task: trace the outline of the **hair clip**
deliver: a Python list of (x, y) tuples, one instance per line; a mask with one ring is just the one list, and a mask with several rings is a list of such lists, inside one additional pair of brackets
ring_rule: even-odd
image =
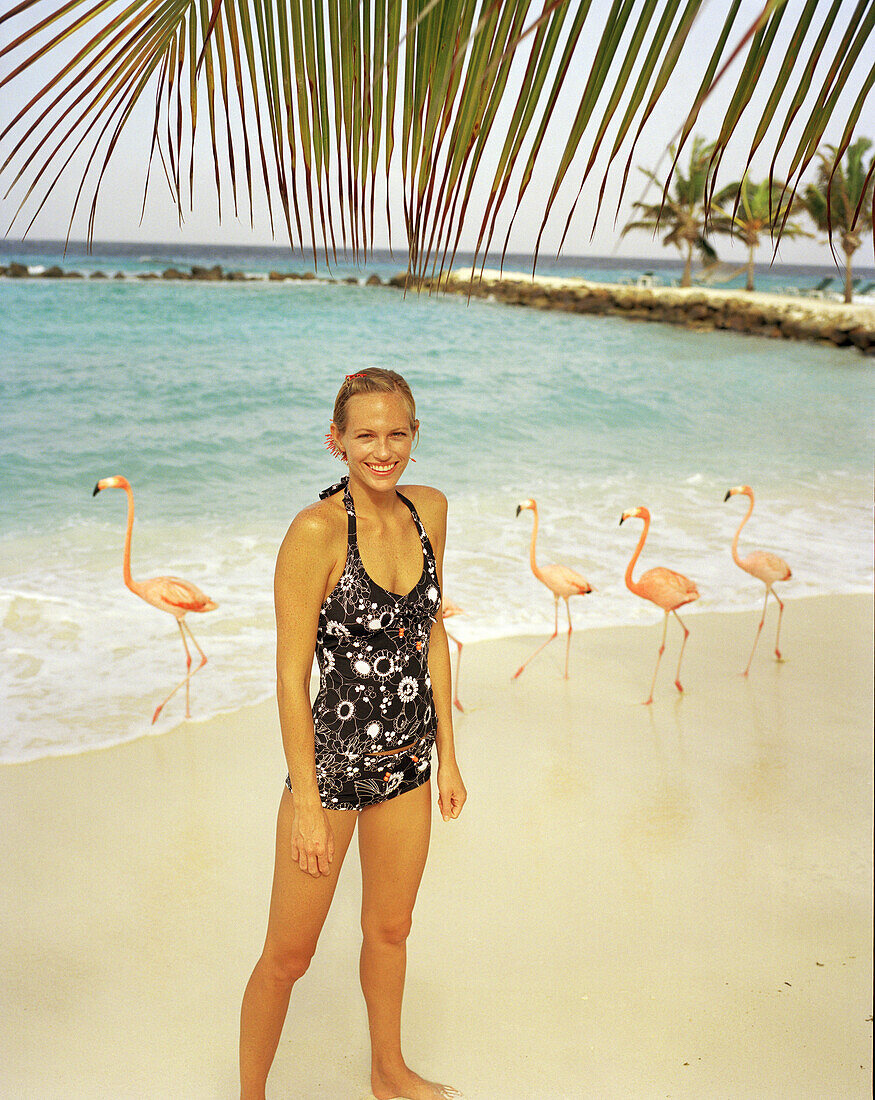
[(355, 373), (351, 374), (347, 374), (345, 377), (346, 381), (356, 378), (366, 378), (367, 376), (362, 373)]

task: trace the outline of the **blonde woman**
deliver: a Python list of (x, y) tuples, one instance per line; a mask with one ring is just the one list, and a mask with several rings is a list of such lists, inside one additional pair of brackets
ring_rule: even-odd
[[(425, 1080), (407, 1066), (401, 1051), (400, 1019), (406, 964), (406, 940), (428, 849), (431, 814), (431, 754), (436, 746), (438, 803), (444, 821), (457, 818), (467, 797), (454, 752), (449, 652), (440, 610), (447, 502), (439, 490), (411, 484), (397, 489), (419, 429), (412, 392), (402, 377), (389, 369), (371, 368), (346, 377), (337, 396), (327, 444), (348, 466), (348, 474), (295, 517), (279, 551), (275, 579), (278, 704), (288, 775), (279, 807), (274, 878), (266, 943), (245, 991), (241, 1017), (240, 1062), (242, 1100), (260, 1100), (279, 1041), (293, 985), (310, 964), (356, 824), (362, 872), (362, 941), (360, 977), (367, 1007), (371, 1045), (371, 1090), (375, 1099), (433, 1100), (461, 1095), (455, 1089)], [(308, 687), (314, 652), (320, 669), (320, 688), (311, 709)]]

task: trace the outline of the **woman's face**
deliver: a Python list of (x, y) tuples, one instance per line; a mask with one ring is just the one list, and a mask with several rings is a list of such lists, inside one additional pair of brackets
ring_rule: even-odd
[(374, 489), (394, 488), (409, 460), (417, 421), (411, 429), (407, 404), (400, 395), (394, 393), (357, 394), (348, 401), (346, 431), (341, 434), (333, 422), (331, 428), (336, 440), (346, 453), (350, 474)]

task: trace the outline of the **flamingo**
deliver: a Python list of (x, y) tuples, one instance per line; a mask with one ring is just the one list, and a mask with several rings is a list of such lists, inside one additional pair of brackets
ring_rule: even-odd
[(749, 497), (750, 505), (735, 534), (732, 544), (732, 558), (739, 567), (765, 584), (766, 592), (761, 619), (755, 637), (748, 664), (742, 675), (747, 677), (764, 622), (768, 599), (770, 592), (779, 604), (779, 612), (775, 648), (775, 655), (778, 660), (783, 660), (779, 647), (779, 638), (784, 605), (772, 588), (775, 582), (789, 579), (792, 574), (789, 565), (777, 555), (764, 551), (756, 551), (742, 559), (738, 553), (738, 542), (741, 531), (750, 518), (754, 507), (754, 494), (751, 486), (743, 485), (729, 489), (724, 498), (724, 503), (734, 495), (741, 494)]
[[(454, 693), (453, 704), (464, 714), (464, 709), (461, 704), (458, 695), (458, 689), (459, 671), (462, 647), (462, 643), (447, 631), (447, 637), (458, 647), (454, 683)], [(445, 623), (446, 619), (458, 614), (464, 613), (464, 610), (448, 598), (444, 598), (442, 605), (442, 618)]]
[[(163, 707), (184, 683), (186, 690), (186, 718), (190, 718), (189, 691), (189, 679), (207, 663), (207, 658), (184, 619), (188, 612), (206, 612), (216, 609), (218, 605), (192, 583), (172, 576), (161, 576), (142, 581), (133, 581), (130, 567), (131, 539), (134, 516), (134, 503), (131, 485), (124, 476), (113, 476), (98, 481), (93, 492), (93, 497), (105, 488), (123, 488), (127, 495), (127, 524), (123, 556), (123, 576), (125, 585), (135, 594), (153, 606), (173, 615), (177, 621), (186, 654), (187, 675), (168, 695), (156, 709), (152, 718), (152, 725), (156, 722)], [(202, 658), (196, 670), (191, 670), (192, 660), (186, 638), (186, 632)]]
[(580, 574), (564, 565), (554, 564), (539, 568), (536, 562), (535, 552), (538, 527), (538, 514), (536, 502), (530, 498), (521, 502), (516, 509), (516, 517), (525, 509), (531, 509), (535, 513), (530, 548), (530, 565), (535, 577), (548, 587), (553, 594), (554, 604), (554, 633), (528, 657), (514, 674), (512, 678), (518, 678), (526, 666), (558, 633), (558, 601), (561, 596), (565, 601), (568, 620), (564, 679), (568, 679), (568, 666), (570, 643), (572, 628), (570, 613), (569, 597), (576, 595), (586, 595), (594, 590), (587, 580)]
[(684, 636), (676, 673), (675, 685), (680, 693), (684, 691), (679, 679), (681, 663), (689, 631), (677, 613), (677, 609), (699, 598), (699, 593), (694, 582), (681, 574), (663, 567), (652, 568), (641, 575), (638, 581), (634, 581), (632, 574), (648, 535), (651, 519), (648, 509), (643, 506), (624, 511), (620, 519), (620, 525), (628, 518), (639, 518), (643, 520), (644, 526), (638, 545), (626, 569), (625, 582), (630, 591), (662, 608), (665, 614), (663, 633), (650, 690), (650, 695), (643, 705), (650, 705), (653, 700), (653, 690), (661, 658), (664, 652), (669, 613), (673, 613), (684, 631)]

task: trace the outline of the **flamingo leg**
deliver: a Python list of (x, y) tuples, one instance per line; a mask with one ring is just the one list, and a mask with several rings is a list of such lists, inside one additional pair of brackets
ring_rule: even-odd
[(514, 674), (512, 678), (517, 678), (532, 659), (552, 641), (557, 637), (558, 631), (558, 596), (554, 598), (554, 633), (543, 643), (528, 657)]
[[(207, 657), (197, 642), (188, 626), (182, 619), (177, 620), (185, 651), (187, 671), (185, 678), (176, 685), (155, 710), (152, 720), (152, 725), (156, 722), (163, 707), (184, 684), (186, 688), (186, 718), (190, 718), (189, 685), (191, 677), (207, 663)], [(201, 661), (197, 668), (192, 671), (191, 666), (192, 660), (186, 638), (186, 629), (192, 642), (201, 656)]]
[[(747, 677), (764, 623), (769, 593), (770, 589), (766, 585), (766, 593), (761, 618), (757, 630), (747, 666), (742, 674), (745, 677)], [(780, 615), (779, 617), (779, 630), (780, 628)], [(776, 649), (777, 647), (777, 639), (776, 641)]]
[(458, 695), (458, 689), (460, 662), (462, 649), (462, 643), (447, 631), (447, 637), (458, 647), (456, 661), (456, 666), (454, 680), (454, 693), (453, 704), (464, 714), (464, 709), (461, 704)]
[(776, 659), (782, 662), (783, 658), (779, 648), (779, 643), (782, 615), (783, 615), (784, 605), (773, 589), (771, 589), (772, 594), (779, 604), (779, 612), (775, 648)]
[(648, 705), (652, 704), (653, 698), (653, 692), (660, 661), (665, 649), (665, 644), (669, 612), (665, 612), (664, 622), (664, 626), (661, 643), (658, 652), (657, 660), (650, 689), (650, 693), (648, 698), (643, 705)]
[[(572, 627), (570, 613), (570, 606), (568, 597), (564, 597), (568, 620), (568, 629), (566, 645), (565, 674), (564, 678), (569, 679), (568, 669), (569, 663), (569, 656)], [(557, 612), (558, 610), (558, 602), (557, 604)]]
[(688, 629), (680, 618), (676, 611), (672, 612), (684, 631), (684, 636), (682, 644), (677, 668), (675, 684), (679, 692), (683, 693), (683, 688), (679, 680), (681, 663), (685, 647), (689, 633)]

